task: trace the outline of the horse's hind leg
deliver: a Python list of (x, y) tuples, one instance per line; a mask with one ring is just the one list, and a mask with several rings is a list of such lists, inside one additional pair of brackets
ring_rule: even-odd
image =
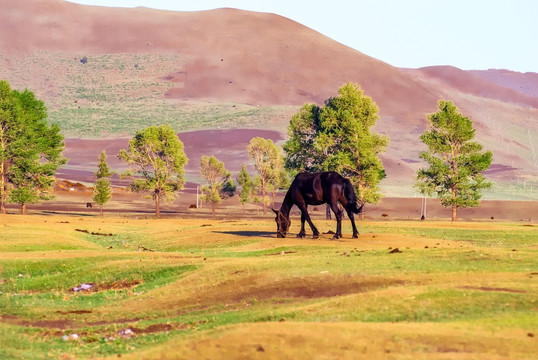
[(346, 211), (351, 222), (353, 231), (353, 238), (358, 238), (359, 233), (355, 223), (354, 217), (354, 213), (350, 210), (346, 209)]
[(342, 219), (343, 213), (341, 209), (339, 207), (337, 203), (332, 203), (334, 204), (330, 204), (330, 206), (332, 210), (335, 214), (337, 222), (337, 227), (335, 235), (334, 234), (333, 239), (338, 239), (342, 237), (341, 226)]

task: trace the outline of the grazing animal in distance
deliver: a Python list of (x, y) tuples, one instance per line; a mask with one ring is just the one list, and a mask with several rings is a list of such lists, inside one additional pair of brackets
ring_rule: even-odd
[(291, 223), (289, 216), (290, 210), (295, 204), (301, 212), (301, 229), (297, 237), (301, 238), (305, 237), (305, 221), (307, 221), (313, 232), (313, 238), (319, 238), (319, 232), (312, 222), (307, 210), (308, 205), (319, 205), (327, 203), (335, 214), (337, 222), (337, 228), (333, 239), (342, 238), (341, 223), (343, 212), (338, 205), (339, 201), (347, 213), (352, 225), (353, 231), (353, 238), (357, 238), (359, 234), (354, 221), (354, 213), (357, 214), (361, 213), (364, 206), (364, 202), (357, 206), (357, 200), (353, 186), (350, 181), (336, 172), (331, 172), (309, 173), (304, 172), (298, 174), (293, 181), (285, 196), (282, 204), (280, 210), (271, 209), (277, 214), (275, 220), (277, 224), (277, 237), (281, 238), (285, 237)]
[(87, 204), (86, 202), (86, 208), (93, 208), (92, 203), (88, 202)]

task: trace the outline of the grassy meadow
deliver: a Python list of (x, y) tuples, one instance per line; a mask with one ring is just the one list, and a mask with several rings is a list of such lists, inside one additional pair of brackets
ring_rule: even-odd
[[(335, 242), (327, 232), (335, 228), (334, 221), (314, 220), (323, 234), (319, 239), (276, 238), (273, 220), (156, 219), (55, 215), (2, 215), (0, 219), (0, 359), (80, 359), (93, 358), (152, 359), (350, 359), (365, 358), (416, 359), (533, 359), (538, 352), (538, 232), (535, 225), (524, 223), (479, 222), (359, 221), (360, 239), (351, 239), (349, 223), (343, 223), (344, 238)], [(294, 218), (291, 233), (298, 233), (299, 220)], [(83, 284), (93, 285), (89, 290), (73, 291)]]

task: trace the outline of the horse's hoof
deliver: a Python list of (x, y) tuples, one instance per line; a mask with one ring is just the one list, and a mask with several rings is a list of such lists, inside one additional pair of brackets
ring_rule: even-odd
[(277, 234), (277, 238), (285, 238), (285, 236), (279, 233)]
[(332, 239), (335, 240), (337, 240), (342, 236), (334, 235)]
[(358, 238), (358, 234), (353, 234), (352, 238)]
[(315, 234), (311, 237), (314, 239), (318, 239), (319, 238), (319, 234)]
[(304, 238), (305, 236), (305, 234), (300, 234), (300, 232), (297, 236), (297, 238)]

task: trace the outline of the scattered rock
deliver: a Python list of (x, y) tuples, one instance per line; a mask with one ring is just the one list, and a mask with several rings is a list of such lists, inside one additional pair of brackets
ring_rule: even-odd
[(118, 333), (121, 337), (126, 338), (136, 337), (135, 336), (137, 335), (129, 328), (122, 330)]
[(82, 283), (80, 287), (73, 287), (73, 291), (76, 292), (81, 291), (85, 291), (89, 290), (94, 287), (94, 284), (88, 283), (90, 284)]
[(397, 248), (395, 248), (389, 252), (389, 254), (398, 253), (402, 253), (402, 251)]

